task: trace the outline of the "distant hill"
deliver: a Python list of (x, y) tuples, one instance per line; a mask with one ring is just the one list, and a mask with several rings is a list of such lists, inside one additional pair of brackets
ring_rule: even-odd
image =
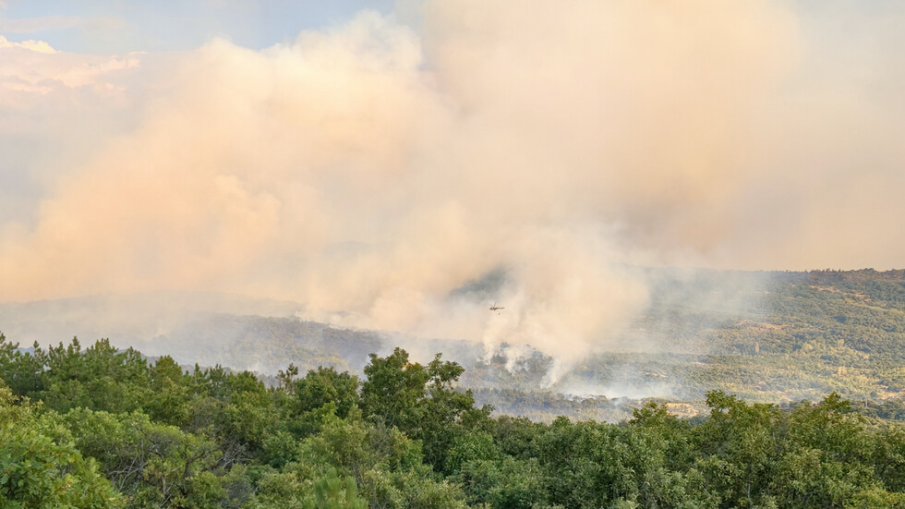
[(559, 414), (590, 415), (605, 419), (626, 411), (633, 401), (651, 397), (676, 401), (699, 402), (707, 390), (721, 389), (755, 401), (787, 402), (805, 399), (816, 400), (834, 390), (849, 398), (895, 407), (905, 394), (905, 270), (889, 271), (740, 272), (651, 270), (651, 304), (647, 312), (619, 337), (605, 338), (606, 350), (583, 361), (551, 385), (548, 376), (554, 360), (538, 352), (523, 353), (514, 361), (506, 344), (488, 358), (480, 344), (453, 339), (425, 340), (377, 331), (347, 330), (296, 318), (300, 305), (290, 302), (258, 301), (213, 294), (158, 295), (123, 298), (102, 297), (0, 305), (0, 331), (27, 347), (31, 341), (56, 342), (78, 335), (84, 342), (107, 336), (116, 346), (135, 346), (148, 355), (169, 354), (184, 364), (220, 365), (272, 375), (292, 362), (304, 371), (323, 364), (358, 372), (367, 362), (369, 353), (386, 353), (399, 344), (424, 361), (437, 351), (467, 367), (462, 384), (477, 389), (479, 398), (511, 413), (538, 416)]

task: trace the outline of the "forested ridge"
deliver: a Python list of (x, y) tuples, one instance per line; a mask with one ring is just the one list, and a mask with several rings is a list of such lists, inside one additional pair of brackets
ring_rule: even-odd
[(750, 404), (721, 391), (707, 394), (708, 413), (693, 419), (677, 419), (664, 405), (653, 402), (635, 410), (630, 420), (617, 424), (559, 418), (548, 424), (492, 414), (489, 407), (477, 407), (472, 393), (456, 387), (464, 368), (439, 356), (426, 365), (413, 362), (401, 348), (385, 356), (372, 355), (362, 377), (324, 367), (301, 373), (292, 365), (280, 372), (276, 386), (268, 387), (251, 372), (234, 372), (221, 367), (184, 369), (168, 356), (150, 360), (133, 349), (117, 350), (104, 339), (85, 349), (78, 342), (25, 352), (0, 335), (0, 505), (5, 508), (530, 508), (905, 507), (905, 426), (863, 415), (835, 393), (818, 402), (781, 407), (762, 403)]
[[(301, 305), (237, 300), (214, 306), (216, 295), (202, 295), (199, 302), (186, 295), (102, 297), (0, 305), (0, 330), (23, 344), (56, 342), (76, 335), (87, 338), (109, 337), (119, 349), (134, 345), (149, 356), (169, 355), (181, 364), (220, 365), (272, 376), (292, 362), (304, 373), (323, 365), (361, 376), (371, 352), (387, 355), (400, 344), (421, 360), (436, 351), (465, 367), (459, 386), (473, 389), (477, 401), (495, 406), (497, 412), (551, 422), (558, 416), (614, 422), (630, 418), (632, 410), (651, 397), (673, 402), (672, 410), (690, 416), (708, 411), (704, 400), (708, 391), (721, 390), (749, 401), (787, 405), (804, 399), (818, 401), (833, 391), (875, 416), (905, 418), (905, 270), (784, 272), (680, 271), (652, 268), (637, 277), (650, 282), (651, 302), (629, 327), (617, 334), (600, 334), (600, 349), (567, 369), (551, 385), (554, 357), (522, 345), (487, 345), (459, 338), (408, 338), (389, 332), (349, 329), (304, 320), (291, 313)], [(489, 281), (477, 292), (492, 292), (499, 281)], [(506, 320), (511, 308), (487, 319)]]

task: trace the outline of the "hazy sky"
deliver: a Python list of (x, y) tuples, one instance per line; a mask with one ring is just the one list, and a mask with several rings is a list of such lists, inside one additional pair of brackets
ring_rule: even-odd
[(292, 42), (302, 30), (345, 23), (363, 8), (388, 13), (393, 9), (393, 1), (315, 0), (164, 0), (150, 2), (138, 0), (7, 0), (5, 13), (0, 16), (0, 31), (12, 40), (35, 38), (46, 41), (56, 48), (67, 51), (105, 54), (135, 51), (165, 51), (194, 49), (215, 37), (223, 37), (245, 47), (260, 49), (274, 44)]
[[(553, 348), (565, 338), (576, 338), (578, 356), (605, 330), (616, 330), (647, 303), (647, 285), (624, 267), (638, 264), (750, 269), (905, 267), (905, 31), (905, 4), (900, 2), (550, 1), (407, 0), (397, 4), (278, 0), (136, 1), (5, 1), (0, 16), (0, 301), (166, 290), (222, 291), (298, 300), (312, 318), (344, 317), (351, 324), (498, 340), (519, 337)], [(506, 281), (496, 292), (514, 311), (499, 319), (486, 317), (485, 303), (462, 298), (462, 288), (500, 272)]]

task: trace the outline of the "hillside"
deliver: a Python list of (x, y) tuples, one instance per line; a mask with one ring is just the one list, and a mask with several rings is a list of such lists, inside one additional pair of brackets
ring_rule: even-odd
[[(548, 420), (560, 414), (618, 420), (648, 397), (690, 403), (689, 414), (700, 409), (706, 391), (721, 389), (751, 401), (780, 402), (817, 400), (834, 391), (854, 400), (899, 405), (905, 393), (905, 271), (839, 271), (751, 273), (702, 271), (691, 273), (659, 270), (650, 272), (652, 302), (647, 312), (617, 338), (606, 338), (607, 350), (588, 358), (551, 384), (548, 376), (554, 360), (540, 353), (501, 347), (488, 357), (480, 344), (459, 340), (427, 340), (375, 331), (346, 330), (291, 317), (292, 303), (244, 303), (231, 299), (219, 299), (214, 309), (200, 304), (210, 299), (157, 300), (138, 299), (131, 305), (75, 301), (0, 306), (0, 327), (10, 339), (26, 343), (36, 338), (31, 335), (68, 327), (85, 330), (78, 320), (95, 311), (92, 333), (110, 323), (112, 342), (120, 346), (136, 346), (149, 355), (171, 354), (181, 364), (221, 365), (271, 375), (293, 363), (304, 371), (325, 365), (360, 373), (371, 352), (385, 354), (400, 344), (424, 361), (438, 351), (467, 368), (462, 384), (477, 390), (478, 399), (509, 413)], [(123, 320), (139, 303), (143, 311), (133, 324)], [(165, 313), (178, 306), (182, 314)], [(113, 319), (103, 309), (115, 309)]]

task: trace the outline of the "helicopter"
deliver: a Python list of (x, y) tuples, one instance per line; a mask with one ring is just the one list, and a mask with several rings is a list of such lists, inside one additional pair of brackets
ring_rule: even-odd
[(497, 306), (497, 304), (495, 303), (488, 309), (491, 311), (500, 311), (505, 309), (505, 307), (501, 306)]

